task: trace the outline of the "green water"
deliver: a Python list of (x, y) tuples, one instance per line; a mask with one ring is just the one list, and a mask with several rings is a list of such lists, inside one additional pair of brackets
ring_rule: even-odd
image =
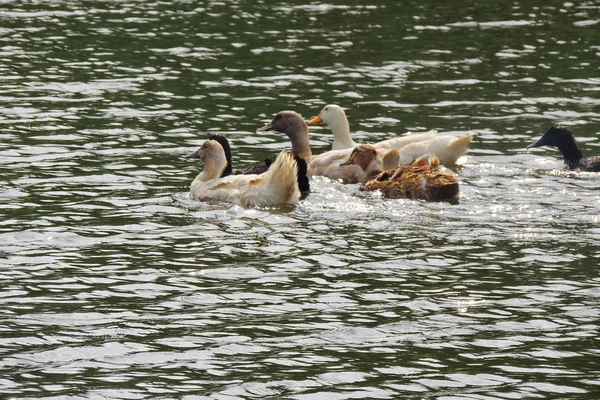
[[(345, 0), (328, 3), (291, 1), (265, 2), (8, 1), (0, 4), (0, 282), (0, 397), (58, 399), (102, 398), (271, 399), (594, 399), (600, 395), (598, 361), (600, 199), (598, 174), (564, 171), (560, 153), (551, 149), (525, 150), (555, 121), (573, 129), (585, 154), (599, 154), (600, 8), (597, 2), (362, 2)], [(259, 210), (189, 200), (186, 190), (202, 166), (186, 158), (211, 133), (226, 132), (240, 166), (290, 147), (285, 135), (255, 132), (278, 111), (292, 108), (310, 119), (328, 102), (345, 107), (356, 142), (373, 142), (411, 131), (434, 129), (453, 135), (477, 134), (460, 168), (453, 169), (462, 183), (459, 205), (391, 200), (322, 178), (311, 180), (312, 192), (293, 210)], [(331, 148), (332, 135), (326, 127), (311, 128), (311, 146), (316, 154)]]

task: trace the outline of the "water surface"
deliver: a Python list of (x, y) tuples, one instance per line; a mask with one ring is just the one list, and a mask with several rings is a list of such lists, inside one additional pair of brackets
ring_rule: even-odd
[[(0, 5), (0, 216), (0, 283), (0, 393), (7, 398), (347, 399), (351, 398), (418, 399), (596, 398), (600, 392), (598, 361), (600, 199), (598, 174), (565, 171), (556, 149), (524, 149), (556, 121), (571, 126), (586, 153), (598, 154), (600, 8), (596, 2), (424, 2), (344, 1), (330, 3), (290, 1), (260, 2), (7, 1)], [(255, 132), (278, 111), (291, 108), (311, 118), (327, 103), (346, 107), (355, 141), (372, 142), (411, 131), (435, 129), (446, 135), (477, 134), (461, 167), (454, 169), (462, 184), (459, 205), (388, 199), (322, 178), (313, 179), (311, 193), (294, 209), (246, 209), (221, 203), (201, 203), (187, 199), (187, 187), (201, 166), (186, 158), (210, 133), (225, 132), (230, 139), (238, 166), (290, 147), (284, 134)], [(329, 149), (332, 139), (327, 128), (310, 128), (314, 153)]]

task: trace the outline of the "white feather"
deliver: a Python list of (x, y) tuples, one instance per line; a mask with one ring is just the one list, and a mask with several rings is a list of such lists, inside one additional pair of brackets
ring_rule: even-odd
[[(202, 171), (192, 183), (190, 189), (190, 197), (201, 201), (212, 200), (218, 200), (236, 204), (246, 207), (260, 207), (287, 204), (298, 204), (300, 197), (297, 180), (297, 164), (291, 155), (282, 151), (266, 173), (249, 175), (232, 175), (222, 178), (215, 178), (213, 174), (211, 179), (205, 180), (209, 173), (215, 171)], [(211, 165), (205, 161), (205, 169)]]

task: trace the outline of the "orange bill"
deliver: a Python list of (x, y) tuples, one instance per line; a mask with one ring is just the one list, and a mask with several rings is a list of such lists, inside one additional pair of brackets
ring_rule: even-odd
[(321, 115), (317, 115), (316, 117), (306, 123), (309, 125), (313, 125), (322, 124), (323, 122), (320, 116)]

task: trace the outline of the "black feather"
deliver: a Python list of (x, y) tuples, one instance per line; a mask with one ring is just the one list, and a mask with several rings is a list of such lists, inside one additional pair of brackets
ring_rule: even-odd
[(559, 125), (555, 125), (548, 129), (539, 140), (528, 146), (528, 148), (546, 146), (556, 147), (562, 152), (566, 167), (572, 170), (578, 170), (596, 172), (600, 172), (600, 156), (595, 156), (585, 157), (580, 149), (572, 131), (565, 127)]

